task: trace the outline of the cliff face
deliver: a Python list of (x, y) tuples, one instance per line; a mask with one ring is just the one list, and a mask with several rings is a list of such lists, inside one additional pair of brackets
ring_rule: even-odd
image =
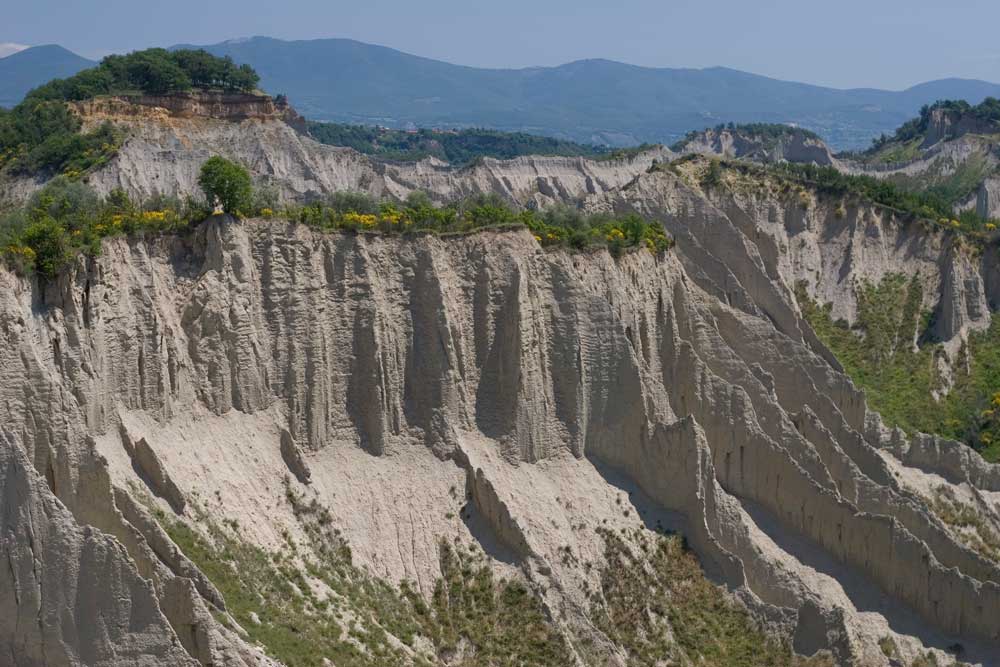
[[(889, 209), (850, 198), (823, 197), (803, 188), (790, 188), (778, 178), (741, 175), (730, 172), (720, 186), (699, 189), (726, 219), (747, 235), (755, 239), (762, 261), (787, 289), (802, 288), (814, 302), (831, 305), (830, 317), (852, 325), (858, 322), (858, 291), (864, 284), (877, 285), (890, 275), (918, 281), (921, 295), (920, 311), (931, 313), (934, 326), (930, 334), (947, 344), (949, 352), (955, 352), (970, 332), (988, 327), (994, 310), (1000, 305), (995, 252), (982, 252), (962, 242), (962, 237), (937, 227), (920, 224)], [(689, 182), (697, 180), (699, 164), (691, 164)]]
[[(141, 489), (169, 512), (190, 513), (182, 504), (216, 488), (211, 510), (247, 526), (247, 536), (265, 546), (297, 522), (281, 505), (284, 470), (301, 486), (304, 467), (361, 561), (392, 579), (432, 582), (438, 538), (476, 540), (533, 574), (557, 620), (584, 601), (587, 571), (560, 556), (565, 545), (600, 562), (591, 526), (627, 524), (613, 504), (615, 487), (632, 486), (657, 508), (680, 513), (687, 538), (711, 571), (806, 652), (829, 647), (841, 658), (879, 663), (877, 639), (892, 634), (907, 651), (961, 639), (972, 656), (988, 655), (998, 638), (999, 566), (961, 545), (902, 480), (933, 473), (964, 482), (924, 456), (919, 470), (903, 463), (918, 447), (882, 430), (852, 385), (816, 352), (764, 250), (716, 208), (668, 174), (650, 174), (608, 203), (661, 214), (679, 234), (680, 251), (669, 255), (543, 252), (527, 232), (481, 233), (455, 239), (322, 235), (298, 226), (216, 218), (191, 240), (111, 241), (99, 259), (85, 261), (44, 289), (4, 272), (1, 417), (22, 444), (24, 454), (76, 521), (118, 535), (132, 559), (156, 584), (152, 608), (186, 607), (193, 621), (162, 611), (191, 657), (239, 660), (247, 652), (197, 609), (224, 603), (183, 557), (168, 549), (133, 497)], [(443, 518), (457, 474), (485, 528)], [(1000, 493), (995, 470), (969, 458), (960, 474), (979, 481), (978, 493)], [(89, 467), (109, 482), (87, 483)], [(24, 604), (5, 598), (4, 609)]]
[(297, 114), (285, 103), (277, 103), (268, 95), (213, 92), (180, 92), (162, 95), (142, 95), (126, 98), (102, 98), (72, 103), (71, 109), (89, 124), (106, 120), (115, 121), (131, 118), (135, 120), (154, 118), (212, 119), (238, 122), (251, 119), (261, 121), (298, 119)]
[(0, 622), (0, 644), (5, 665), (87, 664), (92, 665), (198, 665), (184, 650), (160, 608), (152, 584), (141, 576), (120, 543), (90, 525), (80, 526), (69, 511), (57, 500), (41, 475), (32, 466), (24, 451), (6, 431), (0, 434), (0, 488), (3, 492), (0, 513), (3, 528), (2, 547), (6, 567), (0, 570), (3, 612)]
[(972, 114), (959, 112), (939, 107), (931, 112), (925, 137), (921, 147), (926, 149), (944, 140), (956, 139), (968, 134), (988, 135), (997, 132), (997, 123), (979, 118)]
[(932, 111), (925, 134), (908, 142), (891, 142), (860, 162), (849, 158), (837, 161), (838, 168), (848, 173), (863, 174), (892, 181), (910, 190), (923, 191), (935, 189), (942, 193), (952, 193), (956, 200), (953, 205), (956, 212), (972, 210), (984, 218), (1000, 218), (1000, 200), (997, 196), (998, 172), (1000, 168), (1000, 149), (997, 138), (1000, 127), (997, 123), (984, 120), (973, 115), (942, 109)]
[[(208, 150), (235, 155), (291, 197), (346, 188), (396, 194), (420, 187), (440, 196), (494, 190), (524, 203), (581, 200), (592, 210), (636, 211), (660, 220), (679, 242), (668, 254), (543, 251), (524, 230), (442, 237), (327, 234), (285, 223), (213, 217), (188, 238), (113, 239), (47, 285), (0, 269), (0, 421), (11, 434), (0, 439), (0, 489), (4, 490), (2, 556), (13, 565), (0, 581), (0, 618), (28, 619), (0, 625), (0, 644), (16, 646), (24, 664), (267, 664), (226, 616), (226, 599), (174, 543), (155, 518), (238, 525), (240, 538), (269, 552), (307, 534), (300, 513), (286, 498), (302, 493), (329, 510), (332, 522), (366, 571), (430, 596), (439, 573), (439, 541), (479, 545), (499, 571), (524, 579), (571, 641), (577, 664), (598, 664), (588, 646), (613, 644), (588, 618), (605, 555), (600, 530), (680, 529), (711, 575), (800, 653), (832, 650), (837, 664), (890, 665), (878, 641), (892, 637), (903, 660), (961, 643), (964, 659), (992, 666), (1000, 653), (1000, 565), (964, 543), (929, 510), (927, 489), (943, 488), (975, 505), (982, 521), (993, 521), (1000, 496), (1000, 470), (958, 443), (888, 431), (802, 320), (792, 292), (798, 282), (848, 320), (857, 308), (851, 283), (897, 270), (920, 272), (928, 304), (954, 316), (941, 325), (953, 339), (987, 320), (997, 282), (986, 257), (978, 265), (939, 236), (900, 226), (868, 206), (837, 209), (759, 190), (702, 190), (685, 177), (635, 161), (611, 163), (531, 158), (485, 164), (459, 172), (431, 165), (377, 166), (354, 153), (320, 146), (269, 120), (224, 121), (173, 118), (141, 125), (113, 164), (91, 177), (95, 187), (188, 192)], [(68, 609), (56, 630), (22, 628), (51, 606)], [(114, 627), (90, 633), (93, 608)], [(109, 584), (84, 595), (70, 593), (97, 579)]]

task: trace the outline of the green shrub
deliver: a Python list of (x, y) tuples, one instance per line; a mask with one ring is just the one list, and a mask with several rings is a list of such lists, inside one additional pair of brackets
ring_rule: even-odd
[(126, 234), (175, 231), (187, 228), (194, 221), (203, 220), (209, 213), (202, 204), (165, 197), (155, 197), (140, 205), (132, 202), (122, 190), (113, 191), (102, 201), (88, 185), (60, 175), (34, 195), (25, 207), (9, 210), (0, 215), (0, 253), (17, 269), (27, 272), (33, 270), (45, 277), (52, 277), (77, 253), (99, 254), (102, 238)]
[(444, 233), (467, 232), (484, 228), (512, 226), (526, 226), (542, 246), (562, 246), (580, 250), (589, 247), (607, 247), (615, 255), (631, 248), (645, 248), (654, 253), (665, 251), (673, 246), (673, 239), (667, 235), (661, 223), (632, 214), (617, 216), (602, 214), (586, 214), (565, 206), (558, 206), (540, 211), (513, 209), (497, 195), (478, 195), (451, 206), (435, 207), (424, 193), (414, 193), (402, 204), (387, 202), (378, 204), (368, 196), (355, 193), (339, 193), (327, 201), (270, 213), (325, 230), (344, 229), (398, 233), (421, 231)]
[(24, 231), (21, 237), (22, 245), (30, 249), (35, 270), (42, 276), (48, 278), (55, 276), (58, 272), (72, 257), (67, 236), (67, 230), (57, 221), (47, 215), (41, 215), (31, 222)]
[(679, 535), (656, 535), (640, 529), (624, 530), (620, 533), (599, 527), (597, 533), (605, 542), (605, 566), (601, 572), (599, 589), (591, 595), (590, 615), (597, 627), (626, 652), (628, 665), (655, 667), (662, 665), (698, 665), (704, 667), (831, 667), (834, 661), (825, 651), (810, 658), (795, 657), (789, 646), (767, 635), (756, 626), (747, 611), (706, 578), (698, 561)]
[[(580, 249), (606, 247), (616, 255), (629, 250), (644, 248), (655, 254), (668, 250), (674, 244), (660, 222), (635, 215), (586, 214), (564, 205), (541, 211), (517, 211), (494, 195), (477, 196), (453, 205), (436, 207), (425, 193), (412, 193), (405, 202), (378, 202), (363, 193), (337, 193), (323, 202), (277, 209), (278, 193), (269, 190), (255, 198), (245, 169), (222, 158), (213, 158), (205, 164), (201, 181), (207, 198), (220, 201), (226, 210), (237, 214), (286, 219), (326, 231), (337, 230), (399, 234), (411, 232), (460, 233), (487, 228), (523, 227), (529, 229), (541, 246)], [(27, 206), (0, 213), (0, 251), (15, 268), (51, 276), (76, 253), (99, 254), (102, 239), (112, 236), (183, 231), (212, 214), (203, 201), (158, 195), (141, 202), (133, 202), (123, 190), (114, 190), (102, 201), (88, 185), (61, 175), (32, 197)]]
[(232, 215), (239, 216), (250, 210), (253, 200), (253, 192), (251, 180), (249, 174), (245, 168), (236, 163), (219, 156), (214, 156), (204, 163), (201, 169), (198, 182), (203, 191), (210, 206), (220, 205), (225, 212)]

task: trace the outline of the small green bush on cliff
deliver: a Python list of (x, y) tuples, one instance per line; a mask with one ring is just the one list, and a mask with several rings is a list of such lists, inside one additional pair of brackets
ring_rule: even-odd
[(158, 197), (141, 204), (133, 203), (123, 191), (114, 191), (102, 201), (89, 186), (60, 175), (34, 195), (24, 207), (0, 213), (0, 254), (18, 269), (26, 273), (35, 272), (46, 278), (51, 278), (80, 252), (96, 254), (100, 251), (101, 238), (129, 234), (170, 232), (186, 229), (193, 223), (204, 219), (210, 212), (201, 203)]
[(202, 165), (198, 181), (210, 206), (219, 205), (226, 213), (238, 216), (250, 211), (253, 201), (253, 192), (251, 180), (248, 172), (243, 166), (219, 156), (213, 156)]

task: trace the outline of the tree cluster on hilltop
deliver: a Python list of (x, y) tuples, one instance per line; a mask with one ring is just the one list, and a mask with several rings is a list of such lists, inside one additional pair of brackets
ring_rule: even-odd
[(107, 161), (120, 145), (121, 135), (109, 123), (87, 134), (80, 133), (81, 122), (68, 108), (66, 102), (84, 100), (103, 95), (139, 94), (164, 94), (195, 89), (249, 92), (256, 88), (260, 76), (248, 65), (237, 65), (229, 58), (216, 57), (203, 50), (182, 50), (149, 49), (124, 55), (109, 55), (96, 67), (84, 70), (69, 78), (53, 80), (29, 92), (22, 102), (9, 111), (0, 109), (0, 169), (7, 167), (22, 173), (61, 172), (74, 177)]
[(49, 100), (76, 101), (92, 98), (100, 95), (133, 93), (158, 94), (188, 91), (193, 89), (206, 90), (214, 89), (230, 92), (252, 92), (259, 83), (259, 76), (253, 68), (246, 64), (238, 65), (229, 57), (216, 57), (203, 50), (185, 50), (169, 51), (158, 47), (121, 55), (106, 56), (97, 67), (84, 70), (66, 79), (56, 79), (29, 92), (24, 102)]

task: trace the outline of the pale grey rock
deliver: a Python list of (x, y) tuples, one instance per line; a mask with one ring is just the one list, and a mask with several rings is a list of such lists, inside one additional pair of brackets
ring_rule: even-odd
[(182, 513), (186, 504), (184, 497), (165, 469), (156, 454), (144, 438), (140, 438), (134, 445), (134, 452), (133, 461), (141, 477), (147, 482), (154, 494), (165, 499), (177, 513)]
[[(977, 214), (985, 218), (994, 219), (1000, 219), (1000, 178), (995, 176), (986, 179), (973, 194), (969, 201), (961, 208), (974, 208)], [(970, 200), (974, 197), (974, 202)]]
[(3, 532), (0, 553), (5, 564), (0, 570), (0, 658), (5, 664), (30, 666), (67, 665), (109, 666), (114, 665), (197, 665), (182, 645), (162, 612), (152, 583), (140, 576), (124, 548), (114, 539), (92, 527), (79, 525), (31, 465), (23, 450), (6, 430), (0, 432), (0, 526)]
[[(810, 539), (948, 634), (994, 640), (997, 627), (991, 614), (970, 612), (999, 604), (997, 567), (963, 548), (926, 510), (896, 487), (865, 436), (863, 401), (847, 380), (811, 351), (774, 269), (736, 227), (728, 226), (726, 248), (717, 248), (699, 225), (725, 223), (721, 211), (703, 206), (699, 215), (675, 219), (691, 225), (676, 252), (657, 258), (643, 251), (614, 260), (605, 253), (579, 256), (540, 251), (527, 232), (477, 234), (448, 240), (338, 234), (326, 235), (284, 224), (218, 218), (205, 224), (195, 272), (177, 274), (174, 261), (146, 265), (147, 248), (113, 240), (89, 273), (107, 276), (90, 286), (91, 322), (116, 322), (110, 313), (128, 304), (132, 317), (162, 321), (163, 342), (141, 354), (144, 378), (172, 365), (156, 395), (124, 376), (108, 375), (93, 395), (107, 404), (94, 414), (113, 414), (116, 404), (137, 404), (158, 415), (194, 399), (215, 413), (262, 411), (283, 403), (288, 435), (316, 450), (351, 433), (359, 448), (372, 441), (368, 424), (382, 424), (380, 456), (394, 456), (405, 440), (418, 440), (444, 454), (466, 451), (458, 432), (478, 431), (496, 443), (505, 459), (524, 466), (565, 455), (592, 457), (625, 471), (652, 499), (689, 517), (689, 540), (734, 589), (747, 591), (767, 615), (805, 603), (808, 584), (776, 584), (771, 563), (754, 549), (753, 526), (760, 511), (782, 528)], [(489, 472), (469, 462), (472, 501), (504, 543), (523, 558), (538, 559), (543, 537), (520, 517)], [(79, 358), (104, 369), (118, 366), (103, 354), (139, 358), (140, 338), (110, 352), (77, 323), (83, 319), (74, 281), (48, 315), (80, 332), (83, 348), (63, 347), (62, 372), (73, 373)], [(659, 202), (661, 214), (692, 202), (695, 195), (664, 175), (650, 175), (620, 203)], [(379, 369), (374, 392), (381, 399), (357, 405), (346, 381), (357, 368)], [(829, 619), (826, 632), (845, 633), (850, 622), (822, 602), (802, 637), (817, 637), (816, 618)], [(726, 259), (701, 264), (698, 277), (688, 276), (685, 268), (718, 252)], [(141, 303), (125, 298), (134, 279), (145, 287)], [(712, 293), (727, 280), (728, 305)], [(20, 355), (9, 361), (14, 378), (25, 363)], [(22, 349), (15, 332), (7, 341), (11, 350)], [(180, 607), (177, 626), (189, 625)], [(358, 319), (386, 324), (357, 326)], [(186, 642), (199, 645), (195, 631)]]
[[(118, 187), (139, 201), (158, 195), (182, 196), (198, 193), (197, 177), (202, 164), (213, 155), (221, 155), (245, 164), (259, 186), (273, 189), (282, 201), (310, 201), (341, 190), (365, 192), (378, 197), (402, 197), (420, 189), (441, 202), (493, 191), (521, 204), (545, 205), (557, 201), (575, 201), (622, 186), (657, 160), (668, 159), (672, 154), (664, 148), (655, 148), (626, 159), (596, 161), (580, 158), (524, 156), (510, 160), (484, 159), (469, 167), (457, 168), (433, 159), (408, 164), (382, 163), (351, 149), (322, 145), (289, 125), (279, 114), (265, 114), (238, 122), (220, 117), (193, 117), (189, 114), (173, 115), (165, 108), (137, 107), (118, 104), (110, 108), (84, 109), (84, 128), (110, 121), (127, 131), (127, 139), (107, 166), (88, 176), (88, 182), (103, 195)], [(0, 200), (22, 200), (44, 183), (36, 179), (24, 178), (0, 181)]]
[(282, 430), (280, 440), (280, 449), (282, 458), (288, 468), (300, 483), (304, 484), (308, 484), (311, 478), (311, 474), (301, 452), (287, 430)]

